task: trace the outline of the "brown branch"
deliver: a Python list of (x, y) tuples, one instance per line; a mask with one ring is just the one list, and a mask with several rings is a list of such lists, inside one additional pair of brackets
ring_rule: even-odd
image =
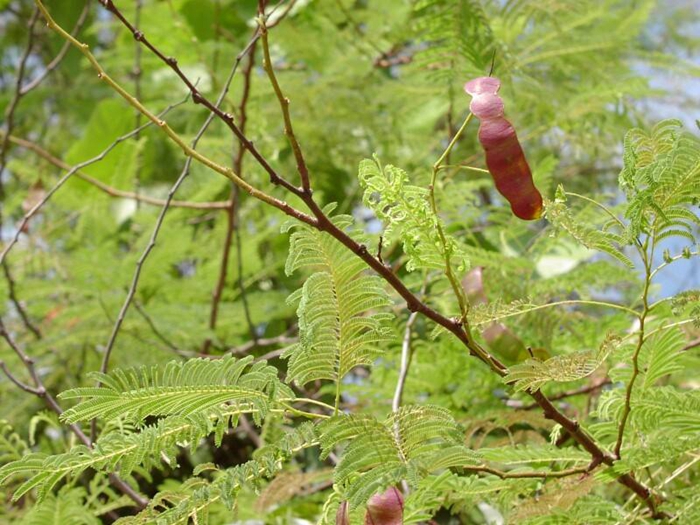
[(37, 388), (32, 387), (24, 383), (20, 380), (15, 377), (9, 370), (6, 365), (4, 361), (0, 361), (0, 368), (11, 382), (17, 386), (22, 390), (28, 393), (35, 395), (40, 395), (41, 391)]
[[(152, 198), (135, 192), (126, 191), (110, 186), (78, 169), (74, 175), (104, 192), (111, 197), (131, 199), (143, 203), (162, 207), (167, 203), (165, 199)], [(36, 143), (11, 135), (10, 142), (33, 152), (51, 164), (63, 170), (72, 170), (71, 166), (62, 160), (56, 157)], [(171, 207), (207, 210), (226, 210), (230, 205), (230, 201), (214, 202), (195, 202), (174, 200), (170, 204)], [(143, 129), (143, 125), (136, 129)], [(148, 125), (153, 125), (149, 121)]]
[(700, 337), (696, 339), (692, 340), (685, 345), (682, 349), (682, 351), (687, 351), (694, 348), (700, 346)]
[(12, 132), (14, 128), (14, 119), (15, 113), (22, 96), (21, 89), (27, 62), (32, 51), (35, 37), (34, 28), (39, 18), (39, 9), (35, 8), (28, 23), (28, 37), (25, 49), (20, 59), (18, 67), (14, 93), (12, 98), (4, 113), (5, 123), (4, 136), (0, 145), (0, 199), (4, 197), (4, 188), (2, 184), (2, 176), (5, 170), (7, 162), (7, 154), (9, 143), (9, 136)]
[[(134, 64), (132, 70), (132, 76), (134, 80), (134, 92), (135, 96), (138, 100), (142, 100), (141, 80), (142, 76), (141, 61), (142, 53), (142, 49), (138, 42), (134, 42)], [(138, 196), (141, 185), (141, 164), (140, 159), (137, 159), (134, 177), (134, 191)], [(135, 0), (135, 5), (134, 16), (135, 22), (138, 26), (140, 23), (142, 7), (142, 0)], [(141, 125), (142, 115), (140, 111), (135, 110), (135, 125), (137, 128)], [(141, 136), (138, 132), (135, 137), (137, 142)], [(138, 208), (139, 201), (135, 200)], [(138, 155), (141, 154), (139, 149)]]
[[(229, 206), (226, 211), (227, 220), (219, 273), (212, 297), (209, 323), (209, 327), (212, 331), (216, 329), (220, 304), (226, 282), (231, 248), (235, 231), (238, 250), (238, 260), (239, 270), (238, 281), (244, 308), (244, 312), (253, 342), (257, 337), (253, 323), (252, 323), (244, 287), (242, 283), (242, 265), (240, 244), (241, 240), (238, 217), (240, 204), (238, 186), (232, 182), (229, 202)], [(243, 72), (243, 90), (238, 110), (239, 122), (239, 128), (244, 134), (247, 120), (247, 103), (249, 99), (251, 80), (251, 75), (255, 62), (256, 41), (249, 48), (247, 64)], [(246, 149), (240, 144), (233, 162), (233, 170), (242, 178), (242, 169), (243, 159)], [(202, 354), (208, 354), (212, 342), (211, 338), (207, 338), (202, 348)]]
[[(5, 327), (4, 323), (0, 317), (0, 335), (22, 362), (34, 383), (33, 387), (22, 382), (9, 372), (4, 362), (0, 362), (0, 368), (14, 384), (24, 391), (37, 396), (54, 412), (59, 416), (64, 412), (55, 399), (47, 390), (37, 372), (32, 358), (18, 346)], [(139, 509), (145, 508), (149, 500), (141, 495), (114, 473), (110, 473), (109, 478), (111, 485), (131, 499)], [(77, 424), (67, 424), (69, 428), (80, 441), (89, 448), (93, 448), (92, 442)]]
[(269, 50), (268, 33), (268, 29), (265, 24), (264, 18), (261, 14), (259, 21), (264, 58), (263, 65), (278, 100), (282, 112), (284, 124), (285, 132), (291, 146), (297, 165), (297, 170), (300, 176), (304, 193), (310, 196), (311, 192), (308, 169), (301, 148), (294, 131), (289, 110), (290, 100), (282, 92), (274, 71)]
[[(571, 397), (593, 393), (613, 383), (609, 378), (604, 378), (604, 379), (595, 383), (574, 389), (569, 390), (547, 397), (551, 401), (557, 401)], [(525, 410), (529, 410), (540, 407), (535, 403), (524, 405), (520, 404), (520, 405), (508, 403), (508, 406)]]
[(38, 340), (43, 336), (38, 328), (30, 319), (24, 307), (17, 296), (15, 287), (16, 285), (9, 268), (7, 261), (3, 260), (0, 264), (2, 266), (6, 281), (8, 285), (8, 294), (10, 299), (27, 329), (31, 331)]
[[(184, 73), (180, 68), (177, 61), (174, 57), (168, 57), (150, 42), (142, 31), (132, 25), (115, 5), (112, 0), (98, 0), (101, 5), (115, 16), (132, 34), (135, 39), (147, 48), (176, 74), (189, 90), (194, 103), (203, 105), (214, 115), (227, 125), (234, 134), (268, 174), (271, 183), (282, 186), (297, 196), (302, 196), (303, 190), (294, 186), (284, 179), (272, 168), (268, 162), (258, 151), (250, 140), (242, 134), (235, 122), (233, 115), (225, 112), (218, 105), (213, 103), (198, 90), (195, 85)], [(247, 46), (237, 57), (237, 64), (248, 50)], [(255, 36), (248, 46), (252, 46), (261, 35), (257, 31)]]

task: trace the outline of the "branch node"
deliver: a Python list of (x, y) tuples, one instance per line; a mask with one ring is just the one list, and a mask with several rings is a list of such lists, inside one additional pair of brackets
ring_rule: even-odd
[[(133, 32), (134, 39), (137, 41), (142, 42), (145, 36), (143, 32), (139, 30), (135, 29)], [(110, 4), (112, 3), (111, 1)]]

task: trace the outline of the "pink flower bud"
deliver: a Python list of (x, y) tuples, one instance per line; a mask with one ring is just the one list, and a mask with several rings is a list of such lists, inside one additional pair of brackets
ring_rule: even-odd
[(382, 494), (376, 494), (370, 498), (367, 504), (367, 511), (365, 517), (365, 525), (402, 525), (403, 521), (403, 514), (404, 500), (401, 491), (394, 487), (390, 487)]

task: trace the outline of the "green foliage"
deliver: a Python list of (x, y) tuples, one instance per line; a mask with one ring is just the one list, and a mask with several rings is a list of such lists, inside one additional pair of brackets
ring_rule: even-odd
[[(299, 343), (289, 346), (284, 355), (289, 358), (289, 377), (301, 385), (320, 379), (329, 379), (338, 383), (354, 368), (361, 365), (370, 365), (379, 352), (381, 345), (389, 340), (389, 331), (385, 325), (389, 314), (375, 311), (390, 305), (379, 277), (366, 275), (366, 265), (357, 257), (348, 257), (345, 247), (329, 235), (304, 226), (290, 236), (290, 250), (285, 270), (288, 275), (300, 268), (309, 268), (314, 272), (304, 283), (302, 288), (290, 296), (289, 303), (299, 303), (297, 311), (299, 322)], [(333, 220), (336, 226), (344, 230), (352, 224), (348, 216), (336, 216)]]
[(635, 236), (642, 232), (647, 234), (653, 231), (657, 242), (669, 236), (681, 236), (694, 243), (693, 228), (700, 225), (700, 219), (689, 205), (697, 205), (697, 196), (700, 191), (700, 139), (682, 130), (682, 124), (676, 120), (665, 120), (655, 125), (649, 133), (639, 129), (630, 130), (625, 137), (624, 167), (620, 175), (620, 184), (628, 193), (629, 204), (626, 215), (630, 222), (630, 235)]
[(60, 394), (62, 399), (88, 398), (63, 414), (62, 419), (70, 423), (92, 419), (98, 415), (108, 420), (120, 417), (140, 421), (149, 416), (173, 416), (190, 417), (233, 404), (240, 412), (250, 412), (258, 423), (269, 412), (271, 403), (282, 398), (293, 399), (293, 392), (276, 378), (276, 370), (263, 361), (252, 363), (253, 359), (251, 355), (237, 360), (229, 355), (218, 360), (194, 359), (184, 362), (172, 361), (164, 366), (116, 371), (109, 375), (95, 373), (90, 375), (103, 385), (99, 388), (86, 387), (73, 389)]
[(629, 243), (625, 236), (606, 230), (612, 223), (606, 223), (601, 230), (592, 229), (585, 221), (579, 220), (566, 208), (563, 188), (560, 187), (557, 192), (560, 197), (554, 203), (547, 203), (546, 210), (548, 220), (560, 231), (565, 232), (578, 243), (588, 249), (604, 252), (613, 257), (631, 269), (635, 265), (624, 252), (622, 248)]
[(430, 206), (428, 188), (408, 184), (408, 176), (405, 171), (392, 165), (382, 166), (379, 160), (376, 156), (373, 160), (365, 159), (359, 165), (359, 180), (364, 190), (363, 203), (374, 211), (377, 217), (386, 223), (383, 235), (388, 243), (400, 241), (408, 258), (407, 269), (411, 271), (418, 269), (444, 269), (446, 256), (454, 259), (458, 268), (465, 269), (468, 262), (466, 254), (454, 238), (448, 236), (446, 247), (437, 239), (437, 226), (442, 220), (434, 214)]
[[(16, 235), (0, 274), (0, 400), (0, 522), (97, 524), (334, 523), (340, 503), (349, 501), (351, 523), (363, 523), (367, 499), (389, 486), (407, 488), (403, 522), (557, 524), (652, 523), (665, 511), (669, 522), (695, 524), (698, 517), (700, 402), (698, 392), (700, 301), (696, 276), (700, 191), (700, 138), (686, 124), (696, 105), (685, 80), (696, 73), (698, 13), (651, 1), (520, 0), (503, 2), (471, 0), (268, 2), (269, 52), (278, 87), (265, 75), (261, 38), (252, 44), (259, 9), (255, 0), (149, 0), (113, 4), (211, 102), (219, 98), (227, 123), (214, 119), (194, 151), (183, 152), (164, 128), (189, 145), (209, 113), (173, 70), (98, 2), (91, 2), (82, 26), (73, 30), (84, 3), (45, 1), (48, 12), (90, 52), (113, 81), (155, 113), (171, 106), (163, 121), (122, 139), (147, 119), (72, 45), (60, 56), (65, 41), (28, 2), (0, 2), (0, 100), (1, 250)], [(506, 107), (547, 205), (544, 220), (525, 222), (515, 219), (485, 169), (475, 121), (464, 128), (431, 180), (434, 167), (469, 110), (463, 83), (489, 72), (492, 62)], [(455, 338), (459, 280), (469, 267), (481, 267), (482, 290), (464, 310), (469, 329)], [(85, 163), (24, 226), (21, 219), (76, 163)], [(499, 355), (490, 328), (517, 340), (518, 355)], [(234, 167), (248, 186), (236, 187), (209, 167)], [(230, 116), (256, 149), (244, 152), (230, 129)], [(173, 186), (188, 157), (194, 160), (177, 192)], [(473, 357), (484, 349), (496, 353), (490, 367)], [(240, 60), (231, 86), (224, 86), (229, 68)], [(174, 199), (159, 223), (165, 199)], [(306, 167), (312, 192), (303, 188)]]
[(22, 525), (39, 525), (61, 523), (73, 523), (77, 525), (97, 525), (101, 522), (96, 515), (88, 508), (86, 508), (83, 502), (87, 492), (81, 488), (64, 487), (56, 494), (49, 494), (47, 498), (39, 504), (34, 507), (24, 518), (21, 522)]
[(413, 486), (429, 473), (454, 466), (462, 466), (476, 462), (476, 455), (463, 445), (459, 428), (449, 412), (437, 406), (406, 406), (381, 421), (361, 415), (338, 416), (323, 423), (319, 429), (321, 446), (326, 456), (338, 445), (348, 442), (341, 459), (335, 470), (334, 481), (353, 507), (365, 503), (370, 496), (389, 485), (396, 484), (405, 479)]

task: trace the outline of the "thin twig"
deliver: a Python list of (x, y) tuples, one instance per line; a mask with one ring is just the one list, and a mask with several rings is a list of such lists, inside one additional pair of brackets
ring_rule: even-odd
[(227, 349), (226, 353), (229, 353), (233, 355), (244, 355), (254, 348), (261, 348), (276, 345), (285, 345), (293, 343), (297, 341), (297, 338), (292, 336), (298, 331), (298, 326), (294, 325), (281, 335), (269, 338), (258, 338), (257, 341), (249, 341), (241, 345)]
[[(134, 64), (132, 70), (132, 74), (134, 81), (134, 92), (135, 96), (138, 100), (142, 100), (141, 82), (142, 76), (141, 63), (142, 49), (139, 43), (135, 41), (134, 46)], [(140, 159), (136, 159), (136, 164), (134, 176), (134, 193), (138, 195), (140, 193), (141, 181), (141, 163)], [(142, 8), (142, 0), (135, 0), (134, 20), (136, 25), (140, 25), (141, 12)], [(135, 110), (135, 124), (136, 128), (140, 127), (142, 119), (141, 111)], [(141, 133), (137, 133), (134, 138), (138, 142)], [(141, 156), (141, 151), (137, 149), (137, 154)], [(138, 209), (139, 202), (137, 198), (136, 203)]]
[(145, 310), (138, 300), (134, 300), (133, 303), (137, 311), (142, 317), (148, 325), (155, 336), (169, 348), (174, 351), (180, 354), (181, 353), (180, 349), (161, 332), (156, 325), (154, 321), (151, 317)]
[(401, 360), (400, 365), (399, 374), (392, 403), (392, 409), (394, 412), (398, 411), (401, 405), (405, 384), (408, 374), (411, 359), (412, 349), (411, 343), (412, 327), (417, 317), (417, 312), (412, 312), (410, 315), (406, 323), (402, 345)]
[(9, 138), (14, 128), (14, 119), (16, 110), (22, 97), (21, 88), (27, 63), (33, 49), (35, 33), (34, 28), (39, 17), (39, 9), (37, 6), (34, 10), (28, 23), (28, 35), (26, 47), (20, 59), (18, 67), (14, 93), (10, 102), (6, 108), (4, 115), (5, 123), (4, 136), (0, 145), (0, 200), (4, 195), (4, 188), (2, 184), (2, 176), (5, 170), (7, 162), (7, 154), (9, 143)]
[[(256, 341), (257, 335), (250, 314), (249, 307), (242, 280), (241, 238), (239, 228), (239, 217), (240, 198), (237, 185), (232, 182), (229, 200), (230, 205), (226, 211), (227, 220), (219, 273), (212, 297), (209, 323), (209, 327), (212, 332), (216, 329), (220, 304), (227, 279), (230, 254), (234, 233), (236, 233), (236, 238), (238, 261), (238, 282), (246, 320), (252, 340)], [(249, 46), (248, 62), (243, 72), (243, 89), (238, 113), (239, 127), (242, 133), (245, 133), (247, 118), (247, 103), (249, 98), (251, 83), (251, 74), (254, 66), (256, 45)], [(240, 144), (233, 162), (233, 170), (242, 178), (242, 169), (243, 159), (246, 149)], [(202, 349), (202, 354), (208, 354), (212, 339), (207, 337)]]
[(22, 390), (29, 393), (36, 395), (40, 395), (41, 391), (37, 388), (32, 387), (24, 383), (20, 380), (15, 377), (9, 370), (6, 365), (4, 361), (0, 361), (0, 367), (9, 380), (17, 386)]
[[(76, 170), (73, 175), (96, 187), (111, 197), (131, 199), (143, 203), (161, 207), (165, 205), (166, 200), (152, 197), (112, 187), (80, 170)], [(51, 164), (63, 170), (72, 170), (71, 166), (62, 160), (56, 157), (46, 150), (34, 142), (14, 136), (10, 136), (10, 142), (33, 152)], [(228, 209), (230, 205), (230, 201), (209, 202), (195, 202), (174, 200), (170, 204), (171, 207), (205, 210), (223, 210)], [(147, 125), (152, 125), (151, 121)]]
[(480, 465), (476, 466), (466, 465), (463, 470), (474, 472), (482, 472), (494, 475), (502, 479), (506, 479), (551, 478), (561, 478), (579, 474), (586, 474), (591, 470), (589, 466), (572, 468), (559, 471), (532, 471), (508, 472), (493, 468), (486, 465)]
[[(24, 85), (20, 90), (20, 94), (24, 96), (34, 89), (39, 86), (42, 81), (58, 67), (66, 55), (71, 46), (66, 40), (57, 54), (32, 81)], [(86, 20), (90, 10), (90, 0), (86, 0), (83, 8), (71, 32), (72, 35), (77, 36), (80, 32)]]
[(39, 329), (31, 320), (16, 293), (16, 284), (11, 274), (7, 261), (3, 260), (0, 264), (2, 266), (6, 281), (8, 285), (8, 293), (10, 300), (13, 304), (23, 323), (28, 330), (32, 332), (37, 339), (41, 339), (42, 335)]
[[(432, 211), (435, 217), (435, 221), (436, 228), (442, 249), (445, 265), (444, 272), (449, 282), (458, 301), (461, 315), (460, 320), (465, 333), (469, 334), (469, 327), (467, 318), (468, 308), (468, 302), (463, 287), (453, 272), (451, 259), (452, 255), (450, 245), (444, 232), (439, 218), (435, 194), (435, 187), (437, 183), (437, 175), (441, 166), (449, 156), (455, 144), (473, 117), (473, 113), (470, 112), (442, 154), (438, 159), (433, 166), (432, 175), (429, 190), (429, 198)], [(486, 353), (481, 359), (488, 363), (494, 368), (490, 354)]]
[(621, 450), (624, 438), (624, 433), (631, 409), (631, 401), (633, 388), (636, 380), (640, 373), (639, 362), (639, 356), (645, 340), (645, 332), (646, 318), (649, 311), (649, 305), (648, 296), (651, 283), (651, 262), (653, 259), (654, 243), (652, 241), (651, 252), (650, 256), (646, 254), (646, 250), (649, 238), (641, 250), (645, 272), (645, 280), (642, 295), (642, 302), (643, 308), (639, 318), (639, 322), (638, 337), (636, 346), (632, 356), (632, 364), (633, 366), (632, 375), (627, 385), (625, 393), (625, 400), (622, 414), (620, 421), (616, 443), (614, 449), (614, 456), (619, 459), (621, 456)]
[(700, 338), (696, 338), (696, 339), (689, 341), (682, 349), (682, 351), (687, 351), (696, 347), (700, 346)]
[[(117, 138), (99, 154), (92, 158), (75, 165), (55, 183), (53, 187), (46, 193), (42, 199), (38, 202), (25, 214), (15, 232), (14, 236), (6, 245), (0, 255), (0, 263), (4, 262), (7, 255), (18, 241), (22, 232), (27, 230), (28, 223), (62, 186), (67, 182), (70, 177), (83, 168), (94, 163), (98, 162), (107, 156), (117, 145), (133, 136), (142, 129), (152, 124), (152, 122), (148, 122), (139, 128)], [(185, 101), (171, 105), (158, 115), (162, 117), (173, 108)]]
[(285, 133), (291, 146), (297, 165), (297, 170), (300, 176), (303, 190), (306, 195), (311, 193), (308, 169), (301, 148), (294, 131), (289, 110), (290, 100), (283, 94), (273, 68), (269, 49), (268, 34), (268, 29), (266, 25), (264, 16), (260, 16), (259, 22), (264, 59), (263, 66), (267, 74), (279, 103), (283, 116)]

